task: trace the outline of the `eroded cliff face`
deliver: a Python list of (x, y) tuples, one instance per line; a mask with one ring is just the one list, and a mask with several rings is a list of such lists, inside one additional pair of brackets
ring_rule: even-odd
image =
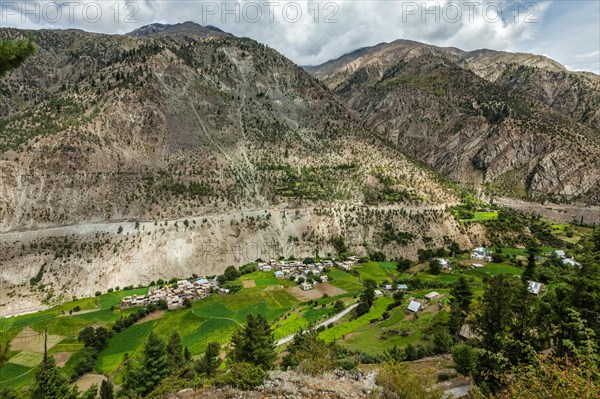
[[(168, 280), (174, 277), (205, 276), (220, 274), (229, 265), (239, 266), (256, 260), (274, 258), (281, 256), (301, 258), (336, 253), (331, 240), (342, 235), (348, 249), (362, 255), (382, 249), (390, 259), (401, 256), (415, 258), (418, 248), (446, 246), (449, 239), (455, 241), (463, 248), (470, 248), (486, 241), (485, 232), (480, 225), (467, 226), (456, 222), (442, 206), (396, 207), (371, 207), (329, 204), (307, 208), (262, 209), (237, 213), (215, 214), (176, 220), (149, 222), (94, 223), (3, 234), (3, 246), (1, 278), (3, 282), (1, 315), (38, 309), (71, 297), (91, 296), (97, 291), (105, 292), (109, 288), (141, 284), (146, 285), (160, 278)], [(38, 273), (43, 264), (44, 271), (41, 283), (45, 288), (43, 292), (30, 285), (30, 279)], [(40, 302), (50, 290), (54, 298), (45, 305)], [(396, 239), (400, 232), (408, 234)]]
[(600, 129), (597, 121), (600, 102), (600, 77), (593, 74), (570, 73), (559, 64), (544, 57), (527, 54), (513, 54), (486, 50), (467, 52), (451, 48), (442, 48), (400, 40), (363, 49), (316, 67), (307, 68), (311, 73), (331, 87), (348, 106), (358, 112), (366, 123), (406, 152), (432, 165), (437, 170), (471, 188), (485, 188), (494, 193), (522, 197), (554, 196), (568, 201), (581, 200), (596, 204), (600, 198)]

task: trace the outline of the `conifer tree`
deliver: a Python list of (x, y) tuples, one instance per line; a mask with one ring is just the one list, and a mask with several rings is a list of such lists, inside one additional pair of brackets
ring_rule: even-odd
[(177, 331), (174, 331), (169, 338), (166, 349), (167, 354), (169, 362), (173, 371), (177, 370), (182, 367), (184, 363), (183, 350), (182, 346), (181, 337)]
[(229, 355), (230, 359), (234, 362), (246, 362), (263, 368), (263, 370), (269, 370), (272, 366), (273, 361), (276, 357), (273, 334), (271, 327), (267, 320), (261, 315), (248, 314), (246, 326), (242, 327), (233, 335), (232, 340), (233, 349)]

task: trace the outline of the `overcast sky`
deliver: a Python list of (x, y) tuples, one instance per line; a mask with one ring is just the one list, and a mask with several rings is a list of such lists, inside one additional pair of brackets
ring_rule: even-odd
[(0, 0), (0, 26), (24, 28), (79, 28), (90, 31), (110, 33), (124, 33), (150, 23), (176, 23), (190, 20), (205, 25), (213, 25), (239, 36), (246, 36), (267, 44), (301, 65), (315, 65), (362, 47), (397, 39), (409, 39), (442, 46), (452, 46), (467, 50), (486, 48), (500, 50), (529, 52), (549, 56), (573, 70), (586, 70), (600, 73), (600, 0), (566, 1), (459, 1), (443, 0), (433, 1), (357, 0), (333, 1), (280, 0), (238, 1), (178, 0), (61, 0), (57, 2), (24, 0), (16, 1)]

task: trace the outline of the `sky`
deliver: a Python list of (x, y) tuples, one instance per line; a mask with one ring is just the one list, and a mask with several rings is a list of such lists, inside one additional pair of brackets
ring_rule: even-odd
[(249, 37), (276, 49), (299, 65), (316, 65), (362, 47), (400, 39), (409, 39), (435, 45), (456, 47), (466, 50), (485, 48), (498, 50), (528, 52), (553, 58), (572, 70), (583, 70), (600, 73), (600, 0), (525, 1), (515, 0), (436, 0), (405, 1), (397, 0), (347, 0), (339, 1), (317, 0), (214, 0), (43, 0), (0, 0), (0, 27), (13, 27), (27, 29), (51, 28), (56, 29), (76, 28), (96, 32), (122, 34), (151, 23), (175, 23), (189, 21), (215, 26), (238, 36)]

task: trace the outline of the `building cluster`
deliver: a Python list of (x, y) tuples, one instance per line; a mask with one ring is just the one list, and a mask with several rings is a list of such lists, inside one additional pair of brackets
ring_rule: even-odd
[(329, 279), (324, 273), (327, 269), (336, 266), (344, 270), (350, 270), (358, 261), (358, 257), (351, 257), (344, 261), (323, 260), (318, 262), (304, 264), (302, 261), (280, 260), (279, 261), (272, 259), (266, 262), (259, 262), (257, 266), (258, 270), (265, 272), (269, 272), (273, 271), (276, 278), (283, 279), (289, 279), (300, 283), (301, 290), (309, 290), (313, 288), (312, 282), (318, 283), (320, 282), (325, 283)]
[(147, 295), (139, 295), (127, 296), (122, 299), (121, 308), (145, 306), (151, 303), (157, 304), (159, 301), (164, 300), (170, 310), (182, 308), (186, 300), (193, 301), (204, 298), (214, 292), (228, 294), (229, 290), (220, 287), (217, 279), (209, 280), (202, 278), (188, 280), (181, 280), (177, 281), (176, 285), (154, 286), (150, 287)]
[(563, 264), (566, 265), (581, 267), (581, 264), (573, 259), (572, 258), (568, 258), (566, 254), (563, 250), (553, 250), (551, 254), (555, 255), (559, 258), (561, 259)]

